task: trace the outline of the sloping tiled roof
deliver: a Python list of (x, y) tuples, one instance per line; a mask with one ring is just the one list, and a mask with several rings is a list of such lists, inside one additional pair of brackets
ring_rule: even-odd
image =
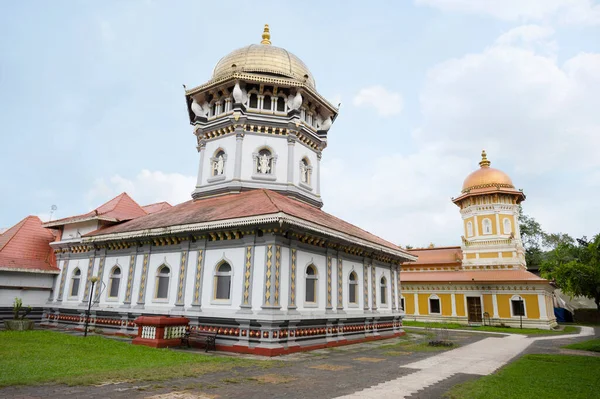
[(43, 227), (40, 219), (36, 216), (28, 216), (6, 231), (0, 237), (0, 270), (5, 269), (31, 271), (58, 272), (54, 253), (49, 244), (55, 239), (54, 234), (49, 230)]
[(145, 216), (117, 225), (106, 227), (87, 234), (83, 237), (99, 236), (118, 233), (137, 232), (141, 234), (146, 230), (193, 224), (284, 213), (289, 216), (355, 237), (393, 250), (398, 253), (403, 251), (398, 246), (312, 206), (269, 190), (261, 189), (248, 191), (237, 194), (232, 194), (186, 202), (165, 210)]
[(480, 271), (458, 271), (412, 272), (402, 272), (400, 277), (402, 282), (451, 282), (455, 283), (480, 282), (520, 282), (545, 283), (548, 281), (525, 270), (482, 270)]
[(460, 265), (462, 260), (462, 251), (460, 246), (454, 246), (450, 247), (440, 247), (416, 249), (412, 249), (407, 251), (413, 255), (418, 256), (418, 260), (415, 262), (411, 262), (410, 267), (425, 265)]
[(147, 214), (150, 214), (158, 212), (173, 207), (168, 202), (162, 201), (164, 202), (161, 202), (150, 204), (143, 206), (142, 207)]
[(125, 192), (121, 194), (88, 213), (60, 219), (45, 223), (43, 227), (50, 227), (59, 226), (71, 223), (79, 222), (87, 220), (99, 219), (117, 222), (129, 220), (146, 215), (147, 212)]

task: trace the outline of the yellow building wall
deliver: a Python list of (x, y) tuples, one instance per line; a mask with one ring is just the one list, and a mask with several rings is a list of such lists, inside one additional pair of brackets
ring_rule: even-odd
[(511, 304), (510, 303), (510, 298), (513, 296), (510, 294), (497, 294), (497, 298), (498, 312), (500, 318), (509, 318), (511, 317), (510, 308)]
[(498, 258), (498, 253), (496, 252), (493, 252), (489, 253), (479, 253), (479, 258), (482, 259), (491, 259)]
[(484, 294), (483, 297), (483, 313), (488, 312), (491, 318), (493, 315), (493, 302), (492, 295), (490, 294)]
[(522, 298), (524, 299), (527, 313), (527, 317), (530, 319), (539, 319), (540, 315), (538, 299), (538, 294), (521, 294)]
[(512, 258), (513, 256), (513, 252), (512, 252), (506, 251), (508, 252), (502, 252), (502, 257), (505, 258)]
[(468, 238), (469, 237), (471, 237), (468, 234), (467, 224), (470, 220), (472, 223), (473, 227), (472, 231), (474, 237), (475, 233), (475, 225), (474, 218), (472, 217), (468, 217), (470, 218), (464, 219), (464, 236)]
[(455, 298), (456, 310), (458, 316), (466, 316), (465, 311), (465, 299), (464, 294), (455, 294)]
[(494, 214), (490, 214), (488, 215), (478, 215), (477, 219), (478, 223), (478, 227), (480, 236), (485, 236), (483, 233), (483, 220), (487, 218), (490, 219), (492, 228), (492, 234), (498, 234), (496, 219), (496, 215)]
[(405, 304), (405, 313), (407, 314), (414, 315), (415, 313), (415, 306), (414, 295), (412, 294), (408, 294), (404, 296)]
[(467, 259), (476, 259), (476, 254), (474, 253), (467, 253), (466, 256)]
[(452, 311), (451, 294), (438, 294), (441, 304), (441, 310), (442, 316), (450, 316), (452, 315)]
[(430, 294), (418, 294), (419, 308), (419, 314), (422, 315), (429, 315), (429, 311), (428, 300)]

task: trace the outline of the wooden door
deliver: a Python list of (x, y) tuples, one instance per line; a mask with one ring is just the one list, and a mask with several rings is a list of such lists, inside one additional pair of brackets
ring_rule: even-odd
[(468, 323), (482, 323), (482, 316), (481, 301), (480, 297), (467, 297), (468, 319)]

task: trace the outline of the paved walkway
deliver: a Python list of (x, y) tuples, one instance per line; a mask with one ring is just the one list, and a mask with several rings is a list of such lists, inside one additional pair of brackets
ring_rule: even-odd
[(516, 334), (511, 334), (501, 338), (492, 337), (481, 340), (463, 347), (436, 355), (401, 367), (418, 370), (390, 381), (384, 382), (363, 390), (338, 398), (351, 399), (388, 398), (398, 399), (410, 397), (419, 391), (438, 383), (457, 374), (487, 375), (492, 373), (529, 347), (534, 341), (554, 340), (589, 336), (594, 335), (594, 329), (590, 327), (581, 327), (579, 334), (573, 334), (557, 336), (539, 337), (528, 337)]

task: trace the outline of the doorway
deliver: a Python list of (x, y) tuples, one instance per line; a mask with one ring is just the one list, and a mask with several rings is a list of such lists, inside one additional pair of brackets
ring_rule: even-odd
[(468, 323), (482, 323), (482, 318), (481, 297), (467, 297), (468, 319)]

